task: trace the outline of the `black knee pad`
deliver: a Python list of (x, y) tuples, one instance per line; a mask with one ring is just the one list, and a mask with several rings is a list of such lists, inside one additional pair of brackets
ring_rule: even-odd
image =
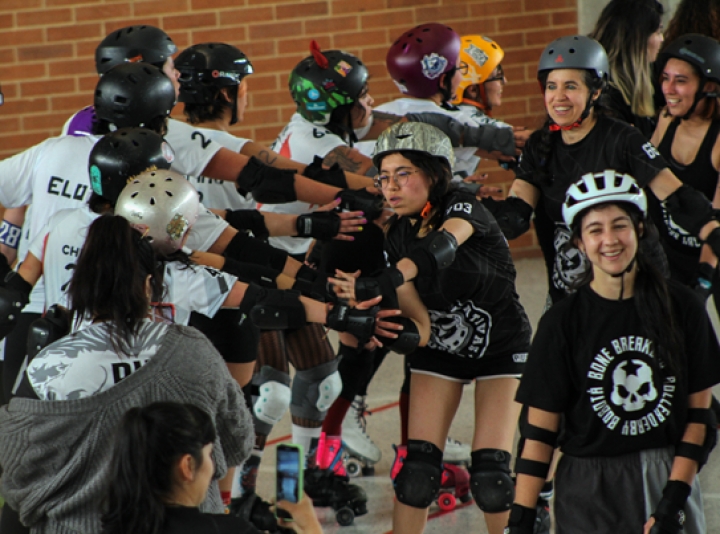
[(479, 449), (471, 453), (470, 482), (472, 494), (479, 508), (486, 513), (497, 513), (509, 511), (514, 501), (514, 483), (510, 475), (510, 464), (511, 456), (509, 452), (497, 449)]
[(418, 440), (409, 440), (407, 447), (407, 456), (400, 471), (393, 482), (397, 500), (405, 505), (421, 509), (426, 508), (434, 501), (440, 491), (442, 472), (442, 451), (436, 446), (428, 441)]

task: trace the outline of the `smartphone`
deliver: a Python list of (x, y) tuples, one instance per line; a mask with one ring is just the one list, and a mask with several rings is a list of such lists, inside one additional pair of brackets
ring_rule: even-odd
[[(303, 473), (304, 457), (301, 445), (291, 444), (278, 444), (276, 450), (276, 463), (277, 467), (276, 476), (276, 502), (283, 500), (295, 503), (299, 502), (303, 491)], [(276, 517), (286, 519), (292, 519), (290, 514), (276, 507)]]

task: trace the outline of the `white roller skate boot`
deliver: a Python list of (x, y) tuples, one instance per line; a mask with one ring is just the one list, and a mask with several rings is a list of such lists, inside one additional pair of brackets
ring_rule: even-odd
[(347, 456), (346, 461), (346, 470), (349, 477), (356, 477), (361, 475), (370, 476), (374, 475), (374, 466), (381, 458), (381, 451), (366, 432), (366, 422), (365, 417), (367, 405), (363, 396), (356, 396), (342, 423), (342, 439)]
[(443, 462), (457, 464), (464, 464), (469, 465), (471, 458), (471, 447), (468, 445), (448, 437), (446, 443), (443, 455)]

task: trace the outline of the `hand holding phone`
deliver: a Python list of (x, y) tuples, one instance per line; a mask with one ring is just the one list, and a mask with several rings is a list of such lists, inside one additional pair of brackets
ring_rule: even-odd
[[(276, 478), (276, 503), (283, 500), (293, 503), (298, 503), (303, 495), (303, 469), (304, 457), (301, 445), (291, 444), (279, 444), (276, 449), (276, 463), (277, 467)], [(290, 520), (293, 518), (287, 512), (276, 507), (276, 517)]]

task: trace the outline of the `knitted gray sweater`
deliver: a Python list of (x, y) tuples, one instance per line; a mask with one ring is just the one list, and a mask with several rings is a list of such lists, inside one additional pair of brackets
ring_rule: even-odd
[[(218, 438), (213, 449), (217, 478), (224, 476), (228, 466), (240, 465), (250, 453), (254, 439), (252, 421), (240, 388), (230, 375), (221, 357), (204, 335), (191, 327), (171, 326), (156, 354), (144, 366), (110, 389), (91, 397), (75, 400), (49, 401), (15, 398), (0, 410), (0, 465), (3, 471), (1, 494), (19, 514), (22, 522), (31, 527), (32, 533), (93, 534), (100, 532), (100, 506), (106, 483), (113, 483), (106, 479), (115, 429), (121, 417), (128, 409), (158, 401), (173, 401), (197, 405), (210, 414), (216, 426)], [(202, 510), (217, 512), (223, 511), (217, 484), (212, 484)]]

